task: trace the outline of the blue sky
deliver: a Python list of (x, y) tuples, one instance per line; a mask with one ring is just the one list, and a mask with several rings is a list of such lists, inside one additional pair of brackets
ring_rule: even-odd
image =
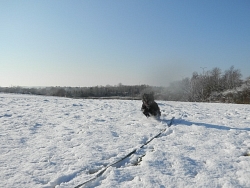
[(116, 85), (120, 83), (127, 85), (147, 84), (158, 86), (166, 86), (170, 82), (191, 76), (194, 71), (203, 72), (202, 67), (208, 67), (204, 70), (210, 70), (215, 67), (219, 67), (224, 71), (233, 65), (236, 69), (240, 69), (244, 79), (250, 75), (250, 1), (246, 0), (141, 0), (53, 0), (22, 0), (18, 1), (0, 0), (0, 21), (1, 25), (0, 34), (0, 86), (77, 86)]

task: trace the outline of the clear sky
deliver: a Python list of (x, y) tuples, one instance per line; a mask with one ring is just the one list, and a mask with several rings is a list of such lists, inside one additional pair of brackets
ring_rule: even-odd
[(147, 84), (158, 86), (165, 86), (170, 82), (191, 76), (194, 71), (203, 72), (202, 66), (206, 70), (210, 70), (215, 67), (219, 67), (224, 71), (233, 65), (236, 69), (240, 69), (244, 79), (250, 75), (250, 0), (244, 0), (66, 0), (11, 0), (0, 0), (0, 86), (77, 86), (116, 85), (120, 83), (127, 85)]

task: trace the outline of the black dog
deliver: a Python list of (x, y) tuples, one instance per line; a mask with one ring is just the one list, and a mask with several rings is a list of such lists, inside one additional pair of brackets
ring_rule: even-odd
[(142, 98), (142, 102), (143, 102), (141, 110), (142, 110), (143, 114), (147, 117), (151, 116), (160, 117), (161, 115), (160, 109), (158, 105), (154, 100), (154, 96), (152, 92), (151, 94), (143, 94)]

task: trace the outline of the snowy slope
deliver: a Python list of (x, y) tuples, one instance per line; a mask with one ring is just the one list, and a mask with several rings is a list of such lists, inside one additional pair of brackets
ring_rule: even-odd
[[(158, 121), (152, 118), (147, 119), (140, 111), (142, 101), (104, 100), (90, 100), (7, 94), (0, 94), (0, 187), (27, 187), (58, 188), (75, 187), (91, 179), (103, 170), (105, 170), (98, 178), (84, 185), (83, 187), (168, 187), (250, 187), (250, 128), (250, 105), (200, 103), (192, 103), (157, 101), (162, 111), (162, 121)], [(124, 160), (112, 166), (109, 165), (122, 158), (135, 149), (137, 151)], [(164, 128), (166, 129), (162, 134), (143, 147), (139, 147), (156, 135)], [(175, 118), (174, 123), (171, 127), (167, 128), (167, 122), (173, 115)]]

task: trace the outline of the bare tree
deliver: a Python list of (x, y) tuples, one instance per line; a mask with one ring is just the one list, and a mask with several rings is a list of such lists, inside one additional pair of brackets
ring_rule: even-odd
[(242, 80), (241, 79), (242, 75), (239, 69), (234, 70), (234, 66), (231, 66), (229, 70), (226, 70), (224, 75), (222, 79), (223, 81), (224, 86), (225, 84), (225, 88), (223, 89), (232, 89), (237, 87), (241, 85), (242, 84)]

